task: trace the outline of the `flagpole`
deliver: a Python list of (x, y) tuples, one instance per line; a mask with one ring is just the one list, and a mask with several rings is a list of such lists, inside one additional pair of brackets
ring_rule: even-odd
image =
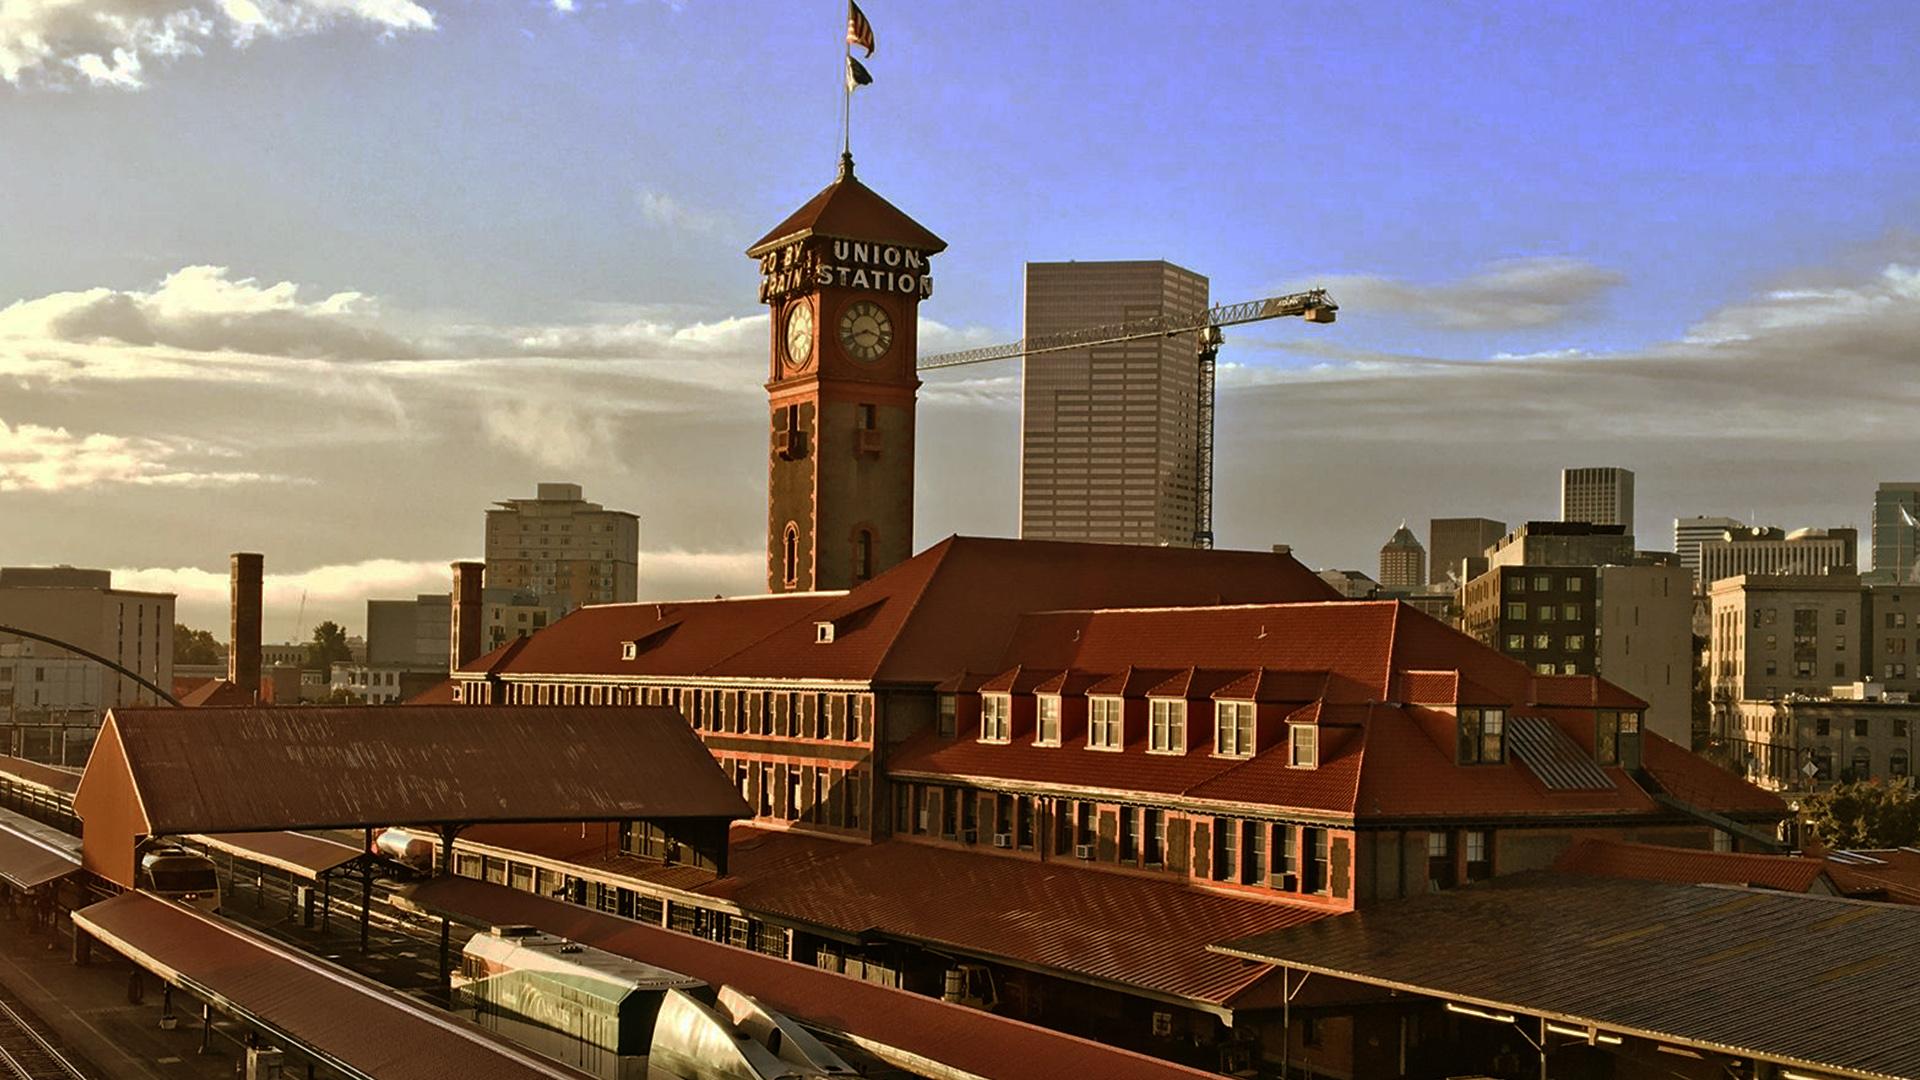
[[(841, 76), (844, 90), (843, 125), (843, 158), (850, 155), (850, 125), (851, 103), (853, 87), (850, 76), (851, 66), (851, 34), (843, 32), (842, 37), (846, 38), (843, 64), (841, 68)], [(853, 0), (848, 0), (845, 25), (851, 27), (853, 16)]]

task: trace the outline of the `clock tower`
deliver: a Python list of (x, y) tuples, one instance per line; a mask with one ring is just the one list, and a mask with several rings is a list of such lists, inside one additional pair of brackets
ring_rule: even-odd
[(760, 300), (770, 307), (768, 557), (768, 586), (775, 593), (850, 588), (911, 556), (912, 543), (918, 303), (932, 294), (930, 260), (946, 243), (855, 179), (851, 155), (843, 155), (837, 179), (746, 251), (761, 264)]

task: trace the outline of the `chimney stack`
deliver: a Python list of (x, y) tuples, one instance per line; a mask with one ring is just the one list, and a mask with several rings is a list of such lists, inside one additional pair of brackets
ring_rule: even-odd
[(260, 690), (261, 666), (263, 555), (256, 553), (235, 553), (231, 556), (230, 637), (228, 679), (235, 687), (257, 700)]
[(451, 621), (450, 670), (457, 670), (482, 654), (484, 612), (483, 589), (484, 562), (452, 562), (453, 578)]

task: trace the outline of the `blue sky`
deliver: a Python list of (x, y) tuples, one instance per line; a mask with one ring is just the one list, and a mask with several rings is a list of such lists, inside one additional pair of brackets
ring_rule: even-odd
[[(949, 241), (925, 315), (935, 345), (1017, 337), (1024, 260), (1165, 257), (1211, 276), (1216, 301), (1326, 282), (1344, 305), (1334, 328), (1274, 325), (1231, 332), (1223, 394), (1220, 533), (1231, 544), (1294, 543), (1311, 564), (1367, 567), (1397, 521), (1453, 513), (1549, 517), (1560, 465), (1615, 463), (1639, 468), (1643, 543), (1656, 547), (1676, 513), (1749, 513), (1787, 526), (1862, 523), (1874, 481), (1912, 467), (1911, 396), (1920, 173), (1913, 61), (1920, 11), (1912, 4), (949, 4), (870, 0), (879, 46), (854, 112), (860, 175)], [(481, 505), (562, 475), (641, 515), (661, 594), (753, 588), (759, 535), (757, 368), (764, 342), (745, 245), (830, 179), (837, 149), (842, 5), (834, 2), (521, 4), (419, 0), (4, 0), (0, 29), (0, 512), (29, 525), (0, 531), (0, 562), (79, 562), (141, 570), (190, 592), (232, 547), (257, 546), (287, 575), (331, 571), (343, 614), (357, 622), (356, 579), (394, 588), (478, 547)], [(925, 395), (919, 539), (1015, 529), (1017, 384), (1011, 371), (977, 370), (931, 383)]]

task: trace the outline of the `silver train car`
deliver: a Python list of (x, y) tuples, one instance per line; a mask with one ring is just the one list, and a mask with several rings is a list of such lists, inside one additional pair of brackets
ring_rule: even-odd
[(712, 989), (698, 979), (545, 934), (532, 927), (509, 925), (473, 935), (463, 950), (461, 968), (453, 980), (455, 1009), (488, 1029), (529, 1049), (606, 1080), (821, 1080), (858, 1073), (796, 1023), (730, 988)]
[(144, 849), (140, 856), (138, 874), (139, 885), (142, 890), (212, 913), (220, 910), (222, 896), (216, 866), (210, 858), (171, 844), (161, 844)]

